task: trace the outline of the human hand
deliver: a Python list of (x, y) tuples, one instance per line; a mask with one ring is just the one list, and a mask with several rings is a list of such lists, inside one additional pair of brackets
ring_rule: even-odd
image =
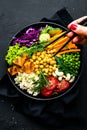
[(87, 16), (84, 16), (72, 22), (68, 25), (68, 28), (72, 31), (67, 34), (67, 35), (70, 39), (74, 34), (74, 31), (77, 35), (77, 36), (73, 38), (72, 42), (75, 43), (87, 44), (87, 27), (80, 25), (79, 23), (85, 19), (86, 17), (87, 19)]

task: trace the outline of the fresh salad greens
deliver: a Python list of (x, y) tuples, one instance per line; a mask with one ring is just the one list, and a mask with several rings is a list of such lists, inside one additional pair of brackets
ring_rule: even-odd
[(44, 50), (44, 46), (41, 44), (35, 45), (29, 48), (25, 46), (22, 46), (22, 47), (18, 44), (13, 45), (15, 46), (9, 46), (9, 48), (6, 56), (5, 59), (10, 66), (13, 65), (13, 61), (19, 56), (20, 56), (24, 53), (27, 53), (29, 56), (30, 58), (32, 55), (32, 54), (38, 51), (43, 51)]
[(44, 88), (42, 87), (45, 86), (49, 85), (48, 81), (47, 81), (46, 77), (43, 72), (40, 72), (39, 77), (39, 79), (35, 82), (33, 83), (37, 85), (36, 86), (34, 90), (34, 92), (39, 91), (40, 91)]
[(45, 33), (43, 34), (47, 33), (50, 33), (50, 31), (55, 30), (60, 30), (60, 28), (55, 28), (51, 26), (46, 26), (48, 27), (43, 28), (40, 33), (41, 34)]
[(44, 50), (44, 46), (41, 44), (36, 44), (38, 45), (31, 46), (31, 47), (26, 49), (24, 52), (28, 53), (29, 57), (30, 57), (35, 53), (38, 51), (43, 51)]
[(21, 56), (27, 48), (26, 46), (21, 47), (19, 46), (21, 45), (17, 44), (13, 46), (9, 46), (9, 48), (5, 57), (5, 59), (10, 66), (13, 65), (13, 60), (19, 56)]

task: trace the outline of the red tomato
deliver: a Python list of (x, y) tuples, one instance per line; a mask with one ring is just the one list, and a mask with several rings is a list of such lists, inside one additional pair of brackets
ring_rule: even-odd
[(49, 92), (44, 86), (44, 88), (41, 92), (41, 93), (43, 96), (48, 97), (52, 95), (53, 91), (49, 90)]
[(57, 87), (56, 86), (55, 92), (61, 92), (67, 89), (70, 85), (70, 83), (64, 79), (61, 81), (60, 82)]
[(59, 80), (53, 76), (51, 76), (48, 78), (47, 79), (49, 83), (49, 86), (46, 86), (46, 89), (49, 90), (54, 90), (57, 85), (59, 84)]
[(49, 86), (44, 86), (44, 87), (41, 92), (42, 95), (46, 97), (48, 97), (52, 95), (54, 91), (54, 90), (57, 86), (59, 82), (54, 76), (49, 76), (51, 77), (47, 78), (48, 82), (49, 82)]

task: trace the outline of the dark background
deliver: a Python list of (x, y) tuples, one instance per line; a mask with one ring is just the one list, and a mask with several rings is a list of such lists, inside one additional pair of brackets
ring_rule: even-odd
[[(0, 80), (2, 77), (6, 72), (5, 67), (5, 63), (4, 58), (9, 42), (14, 35), (20, 30), (26, 26), (32, 23), (37, 22), (44, 17), (50, 18), (56, 11), (61, 9), (61, 8), (65, 7), (74, 19), (78, 18), (84, 15), (87, 15), (87, 0), (77, 0), (79, 1), (73, 0), (14, 0), (16, 1), (10, 0), (0, 0)], [(51, 128), (40, 123), (30, 117), (27, 117), (19, 113), (14, 110), (14, 107), (11, 101), (5, 97), (0, 96), (0, 130), (52, 130), (50, 129), (55, 130), (68, 130), (72, 129), (77, 130), (87, 130), (87, 94), (86, 90), (87, 84), (87, 59), (87, 45), (85, 45), (83, 51), (84, 49), (84, 66), (82, 74), (79, 81), (81, 85), (80, 88), (80, 90), (77, 101), (78, 109), (80, 112), (83, 118), (83, 121), (85, 125), (80, 126), (80, 125), (77, 126), (73, 125), (66, 128)]]

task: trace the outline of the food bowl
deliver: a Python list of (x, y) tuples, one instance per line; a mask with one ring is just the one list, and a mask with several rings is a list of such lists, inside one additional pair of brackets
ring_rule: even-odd
[[(47, 89), (49, 90), (49, 85), (48, 81), (50, 80), (49, 78), (50, 76), (52, 80), (53, 79), (55, 78), (59, 80), (52, 83), (53, 86), (54, 88), (54, 86), (55, 82), (59, 84), (62, 81), (60, 80), (64, 80), (68, 81), (66, 83), (69, 83), (67, 88), (66, 89), (62, 89), (60, 92), (58, 87), (58, 91), (53, 91), (53, 88), (52, 89), (51, 90), (52, 94), (45, 95), (44, 96), (42, 91), (43, 89), (42, 87), (41, 90), (39, 93), (40, 94), (34, 94), (34, 92), (26, 91), (26, 89), (21, 87), (22, 85), (22, 83), (19, 87), (19, 84), (17, 82), (18, 79), (16, 77), (18, 74), (19, 73), (11, 75), (8, 68), (9, 68), (14, 65), (15, 65), (15, 62), (17, 62), (18, 59), (14, 58), (16, 59), (14, 63), (13, 64), (13, 65), (9, 64), (7, 61), (9, 58), (7, 56), (9, 49), (8, 47), (7, 53), (5, 59), (6, 59), (6, 63), (8, 72), (7, 71), (10, 80), (14, 87), (22, 94), (28, 98), (45, 101), (48, 100), (53, 100), (61, 97), (68, 93), (70, 91), (74, 88), (80, 77), (82, 68), (82, 50), (80, 46), (76, 46), (79, 50), (80, 48), (79, 57), (79, 65), (77, 74), (75, 76), (71, 74), (70, 76), (69, 73), (72, 70), (63, 73), (63, 77), (61, 79), (61, 75), (59, 78), (58, 71), (59, 69), (60, 74), (62, 71), (61, 72), (60, 68), (58, 64), (56, 68), (54, 72), (50, 73), (49, 74), (44, 72), (43, 70), (43, 73), (41, 68), (39, 72), (39, 73), (33, 69), (33, 71), (29, 72), (28, 70), (28, 75), (29, 75), (33, 72), (38, 75), (41, 75), (43, 78), (44, 79), (43, 75), (44, 73), (46, 80), (47, 78), (48, 87)], [(39, 22), (30, 25), (26, 27), (17, 33), (12, 39), (9, 45), (10, 46), (14, 46), (18, 44), (22, 49), (23, 46), (27, 46), (27, 48), (32, 48), (30, 47), (38, 46), (39, 48), (38, 43), (40, 46), (40, 43), (44, 45), (42, 46), (46, 46), (50, 41), (49, 39), (51, 38), (59, 32), (56, 31), (61, 30), (58, 35), (60, 35), (61, 31), (63, 31), (63, 32), (67, 30), (68, 29), (64, 27), (58, 24), (57, 24), (50, 22)], [(43, 51), (45, 51), (46, 50), (42, 48), (42, 50), (38, 50), (37, 52), (34, 50), (36, 52), (32, 52), (31, 57), (32, 57), (34, 53), (37, 54), (35, 53), (40, 52), (40, 54), (37, 59), (32, 61), (32, 58), (31, 60), (33, 63), (35, 69), (35, 64), (34, 64), (40, 57)], [(31, 32), (32, 28), (39, 32), (38, 34), (33, 34), (34, 38), (33, 41), (31, 37), (29, 40), (29, 37), (28, 33)], [(70, 80), (72, 76), (73, 81), (71, 82), (69, 82), (67, 78), (70, 78)], [(46, 57), (49, 51), (50, 54), (50, 48), (49, 48), (47, 52), (47, 49), (46, 52)], [(49, 33), (50, 28), (53, 29), (50, 32), (50, 37), (49, 35), (48, 31)], [(49, 25), (49, 28), (46, 30), (43, 29), (48, 27)], [(51, 68), (55, 66), (52, 63)], [(44, 60), (45, 59), (45, 55), (44, 54), (43, 58)], [(21, 69), (20, 73), (23, 73)], [(68, 77), (64, 77), (66, 74)], [(73, 48), (69, 48), (67, 49), (71, 49)], [(42, 59), (40, 59), (40, 63), (41, 61)], [(19, 68), (23, 68), (21, 67), (23, 66), (19, 67)], [(26, 36), (25, 33), (27, 33), (27, 34)], [(28, 38), (27, 39), (27, 35), (28, 35)], [(16, 51), (15, 54), (13, 55), (16, 55)], [(19, 39), (22, 38), (22, 40)], [(18, 57), (20, 57), (19, 54)], [(30, 59), (30, 57), (27, 58)], [(50, 57), (47, 58), (50, 59)], [(45, 61), (48, 62), (48, 61), (49, 60)], [(58, 70), (56, 70), (56, 69), (58, 68)], [(57, 75), (54, 74), (58, 73), (57, 74)], [(57, 85), (57, 84), (55, 85), (56, 87)], [(48, 91), (49, 94), (50, 91)], [(44, 39), (45, 36), (45, 41)], [(14, 50), (9, 50), (12, 51)], [(42, 66), (43, 68), (43, 63)], [(19, 44), (20, 42), (20, 46)], [(16, 66), (18, 67), (18, 65)], [(11, 72), (11, 68), (10, 71)], [(48, 72), (48, 70), (46, 71)], [(35, 80), (34, 78), (33, 80)], [(65, 84), (65, 82), (63, 83)], [(43, 86), (46, 86), (47, 84), (46, 85)], [(59, 86), (61, 86), (60, 84)], [(43, 30), (45, 31), (42, 31)], [(65, 53), (64, 54), (65, 56)], [(75, 57), (74, 58), (75, 60)], [(72, 60), (71, 61), (72, 63)], [(57, 64), (57, 61), (56, 62)], [(45, 66), (44, 67), (45, 69)], [(49, 69), (49, 66), (48, 67)], [(29, 79), (29, 76), (28, 77)], [(45, 80), (44, 81), (45, 83)], [(36, 84), (36, 81), (35, 82)]]

